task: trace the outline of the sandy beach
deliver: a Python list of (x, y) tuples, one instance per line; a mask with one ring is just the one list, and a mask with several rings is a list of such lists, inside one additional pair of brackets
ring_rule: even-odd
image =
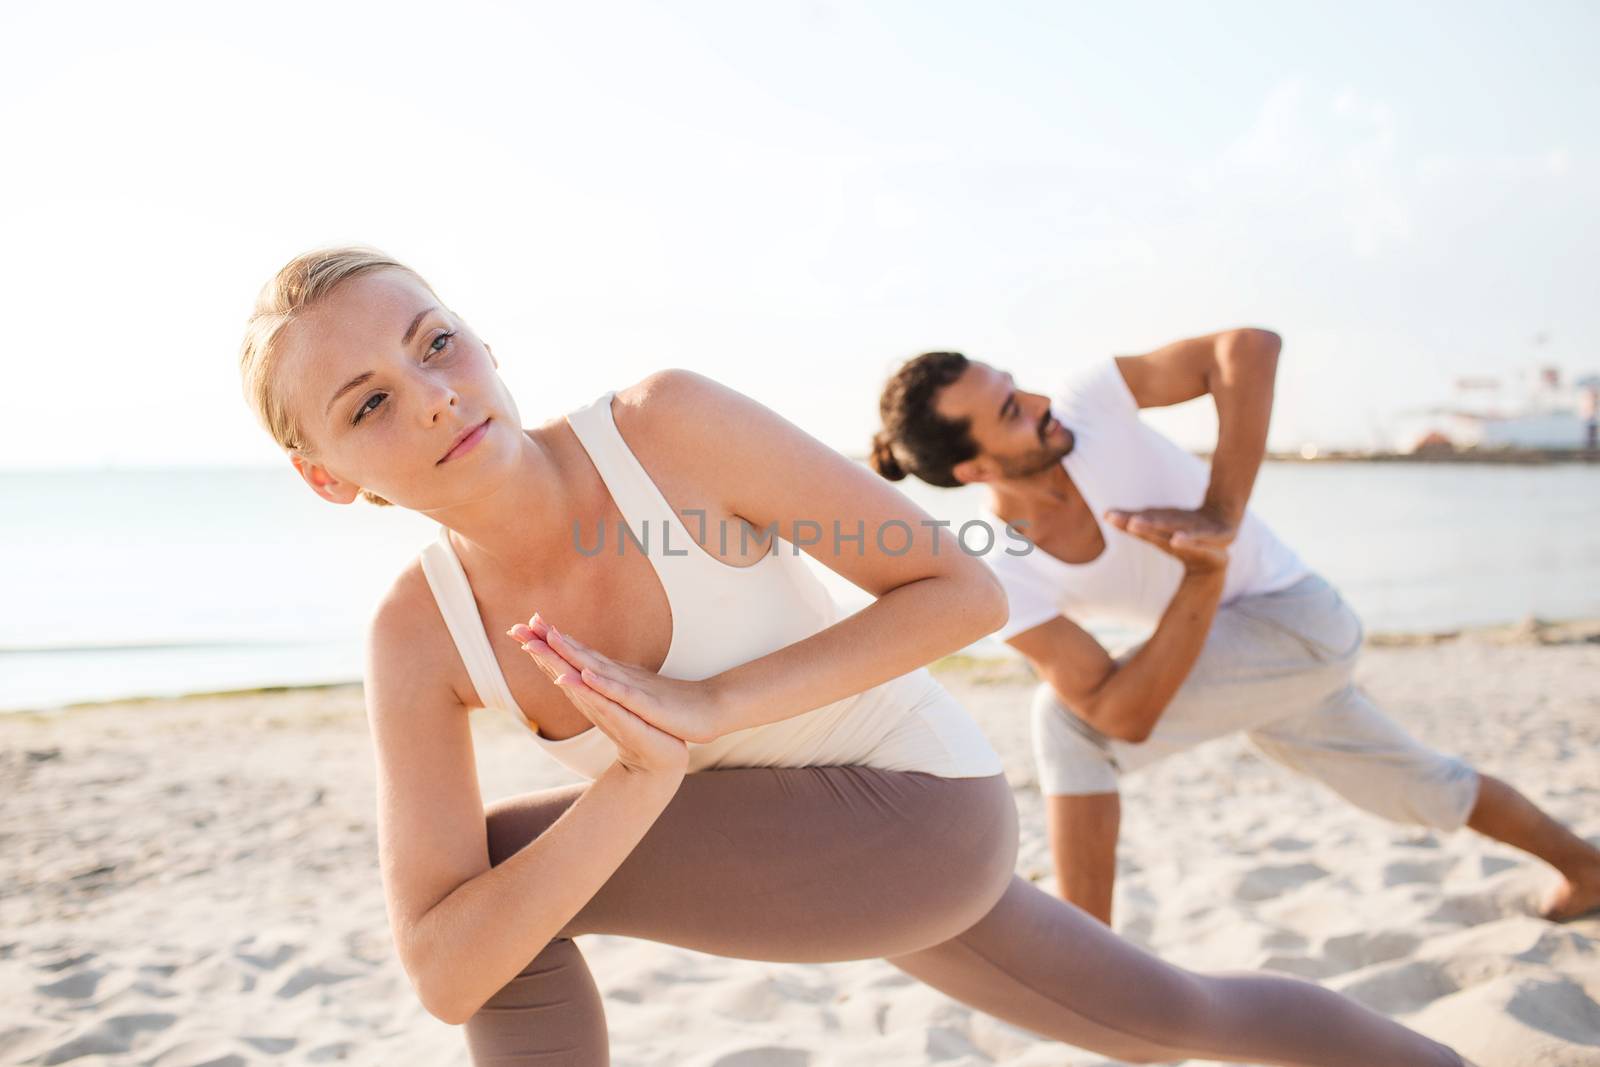
[[(0, 1063), (206, 1067), (343, 1062), (390, 1065), (465, 1065), (461, 1033), (424, 1013), (393, 956), (375, 862), (372, 766), (358, 687), (342, 687), (111, 704), (0, 717), (0, 886)], [(1485, 1067), (1579, 1067), (1600, 1064), (1600, 917), (1557, 926), (1531, 916), (1532, 900), (1555, 876), (1544, 866), (1466, 832), (1448, 837), (1380, 822), (1265, 761), (1235, 738), (1162, 764), (1126, 782), (1118, 928), (1179, 964), (1204, 969), (1270, 968), (1316, 979), (1454, 1045)], [(581, 941), (608, 1003), (614, 1063), (639, 1067), (800, 1067), (804, 1065), (1106, 1065), (1105, 1058), (1037, 1038), (961, 1006), (877, 961), (803, 967), (721, 959), (645, 942), (595, 936)], [(1363, 658), (1362, 679), (1382, 705), (1423, 738), (1511, 781), (1591, 840), (1600, 840), (1600, 627), (1491, 630), (1448, 639), (1374, 642)], [(1023, 819), (1019, 871), (1054, 891), (1028, 742), (1026, 673), (1019, 665), (949, 661), (938, 672), (980, 721), (1004, 758)], [(478, 712), (474, 728), (485, 800), (573, 780), (498, 717)]]

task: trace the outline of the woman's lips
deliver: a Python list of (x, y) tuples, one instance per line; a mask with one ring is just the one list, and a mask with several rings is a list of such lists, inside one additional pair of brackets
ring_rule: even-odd
[(437, 465), (463, 454), (473, 448), (483, 437), (490, 419), (486, 418), (483, 422), (470, 430), (435, 464)]

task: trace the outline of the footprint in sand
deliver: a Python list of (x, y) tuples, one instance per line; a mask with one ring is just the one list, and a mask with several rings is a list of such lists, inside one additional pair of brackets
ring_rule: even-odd
[(237, 958), (262, 970), (272, 970), (286, 962), (298, 952), (298, 946), (287, 942), (268, 943), (263, 945), (254, 945), (248, 940), (236, 946), (234, 954)]
[(352, 972), (335, 970), (323, 967), (307, 966), (299, 969), (278, 989), (276, 995), (280, 998), (291, 998), (309, 989), (319, 986), (336, 984), (358, 976)]
[(352, 1042), (342, 1041), (337, 1041), (311, 1049), (306, 1053), (307, 1062), (327, 1062), (347, 1059), (355, 1047)]
[(804, 1050), (771, 1046), (740, 1050), (719, 1056), (709, 1063), (707, 1067), (808, 1067), (812, 1058), (812, 1054)]
[(1600, 1007), (1581, 986), (1566, 978), (1551, 980), (1528, 980), (1519, 985), (1507, 1006), (1508, 1013), (1532, 1028), (1575, 1043), (1600, 1048)]
[(1302, 955), (1275, 954), (1262, 958), (1256, 966), (1261, 969), (1290, 974), (1307, 979), (1318, 980), (1339, 973), (1340, 969), (1337, 965), (1323, 959)]
[(148, 1067), (248, 1067), (249, 1059), (239, 1053), (223, 1051), (230, 1042), (214, 1038), (184, 1041), (163, 1051), (153, 1059), (145, 1061)]
[(1424, 921), (1467, 926), (1474, 926), (1514, 914), (1517, 909), (1484, 893), (1447, 898), (1424, 917)]
[(1293, 852), (1304, 851), (1313, 847), (1313, 842), (1290, 836), (1280, 836), (1267, 842), (1267, 848), (1278, 851)]
[(1389, 863), (1383, 869), (1382, 880), (1385, 887), (1419, 883), (1436, 884), (1442, 881), (1457, 862), (1453, 857), (1427, 860), (1402, 860)]
[(1461, 986), (1439, 962), (1431, 960), (1411, 960), (1377, 965), (1357, 971), (1333, 985), (1338, 991), (1367, 1006), (1391, 1015), (1399, 1015), (1418, 1010), (1436, 1000), (1456, 992)]
[(37, 1062), (43, 1067), (49, 1067), (88, 1055), (113, 1055), (130, 1051), (141, 1033), (165, 1030), (177, 1021), (177, 1015), (166, 1013), (142, 1013), (108, 1018), (51, 1049)]
[(52, 983), (36, 986), (36, 992), (51, 997), (67, 999), (84, 999), (92, 996), (107, 972), (97, 969), (84, 969), (68, 975)]
[(63, 970), (86, 963), (95, 959), (97, 955), (93, 951), (64, 957), (59, 959), (35, 964), (37, 969), (54, 972)]
[(1422, 943), (1422, 939), (1416, 935), (1400, 930), (1379, 930), (1358, 932), (1327, 938), (1322, 947), (1322, 955), (1334, 968), (1329, 974), (1346, 972), (1408, 956)]
[(1313, 863), (1298, 864), (1261, 866), (1246, 872), (1238, 879), (1232, 895), (1235, 900), (1254, 901), (1267, 900), (1299, 887), (1327, 876), (1329, 871)]
[(294, 1038), (249, 1035), (240, 1037), (240, 1041), (264, 1053), (271, 1055), (286, 1053), (293, 1049), (297, 1042)]

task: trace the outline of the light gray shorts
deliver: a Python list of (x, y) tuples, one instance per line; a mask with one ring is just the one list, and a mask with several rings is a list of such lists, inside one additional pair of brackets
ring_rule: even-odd
[[(1117, 777), (1209, 740), (1242, 731), (1269, 758), (1316, 779), (1361, 808), (1388, 819), (1449, 831), (1464, 825), (1476, 801), (1479, 777), (1467, 764), (1424, 747), (1383, 714), (1351, 677), (1364, 634), (1360, 620), (1327, 581), (1314, 574), (1279, 592), (1239, 598), (1218, 610), (1200, 657), (1146, 741), (1135, 744), (1106, 737), (1065, 708), (1046, 684), (1037, 688), (1032, 709), (1034, 743), (1041, 789), (1046, 795), (1083, 795), (1117, 792)], [(1125, 663), (1136, 647), (1116, 657)]]

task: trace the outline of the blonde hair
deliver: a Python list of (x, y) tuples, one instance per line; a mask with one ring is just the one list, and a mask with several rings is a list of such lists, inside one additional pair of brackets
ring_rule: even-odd
[[(416, 272), (377, 249), (358, 246), (320, 248), (298, 256), (281, 268), (260, 292), (248, 321), (240, 351), (240, 367), (245, 397), (262, 425), (285, 451), (310, 454), (306, 438), (275, 385), (278, 342), (287, 326), (346, 280), (383, 269), (404, 270), (432, 292), (432, 288)], [(360, 496), (374, 504), (387, 506), (390, 502), (364, 489)]]

